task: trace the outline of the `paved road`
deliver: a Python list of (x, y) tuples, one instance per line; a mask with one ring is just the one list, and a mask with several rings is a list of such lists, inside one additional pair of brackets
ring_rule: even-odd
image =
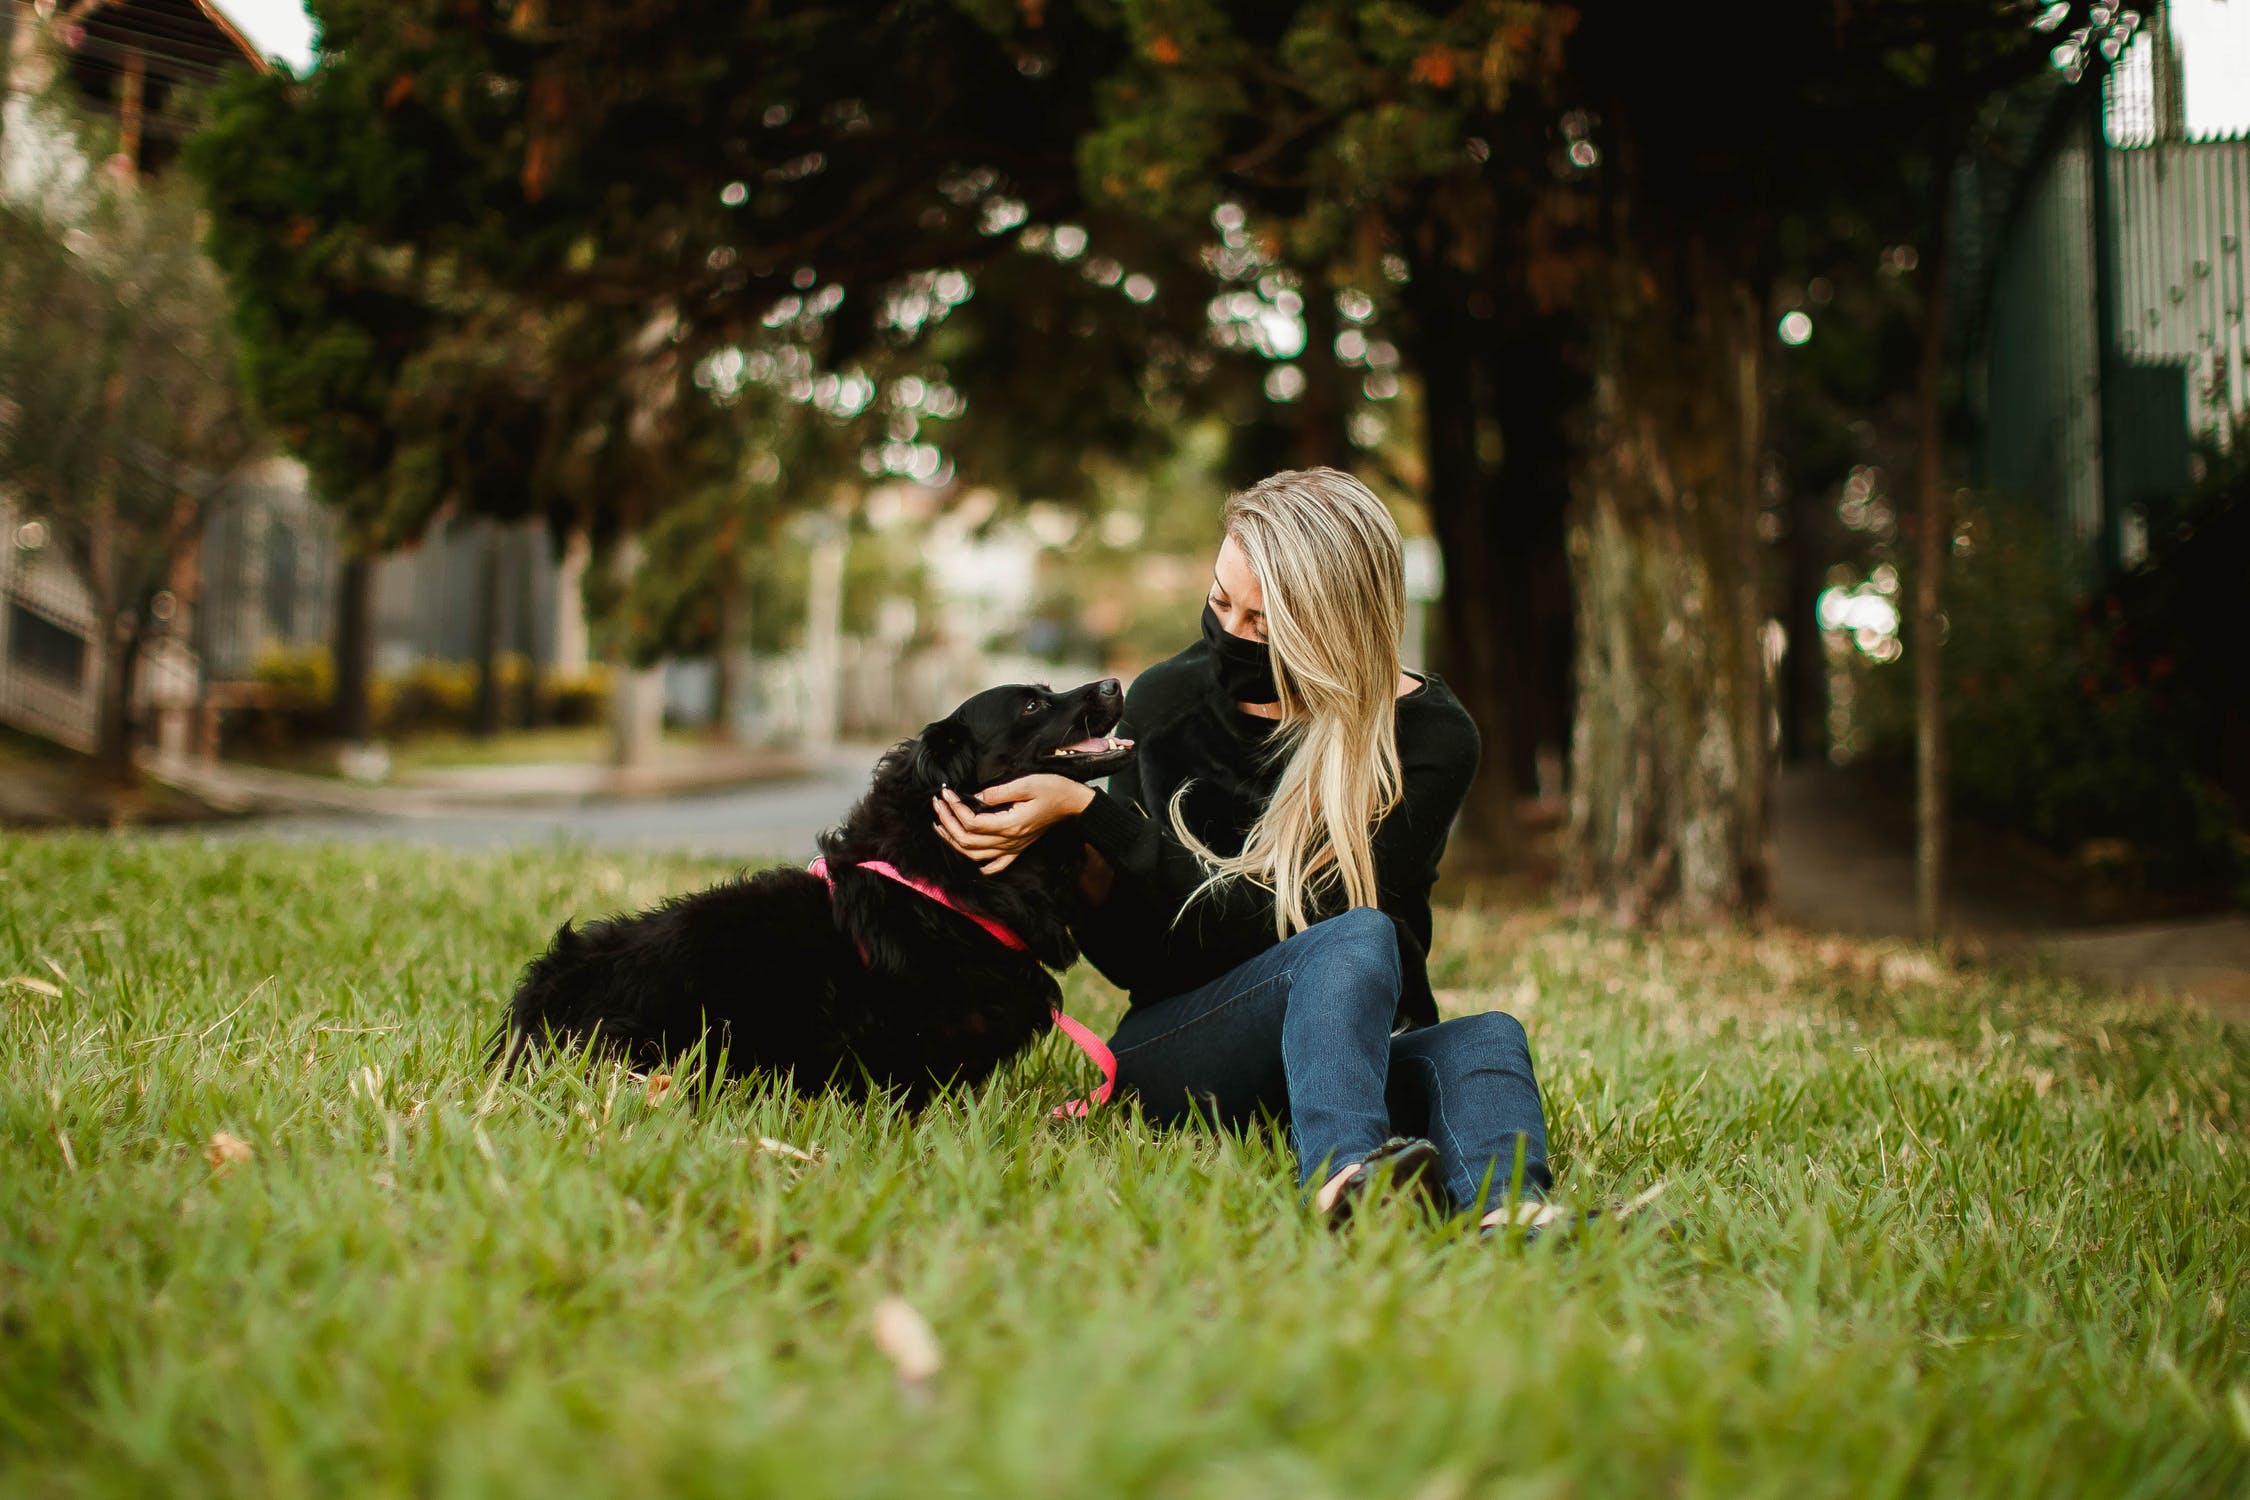
[(395, 841), (464, 850), (569, 842), (607, 849), (657, 850), (723, 858), (797, 858), (809, 856), (817, 833), (835, 824), (866, 788), (877, 749), (847, 746), (817, 773), (731, 791), (568, 804), (548, 803), (461, 809), (433, 815), (290, 814), (205, 825), (195, 836), (223, 839), (270, 838), (291, 841)]

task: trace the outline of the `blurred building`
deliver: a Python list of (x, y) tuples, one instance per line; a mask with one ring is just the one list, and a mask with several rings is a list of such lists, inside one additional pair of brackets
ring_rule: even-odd
[[(2250, 329), (2245, 323), (2246, 246), (2250, 246), (2250, 119), (2207, 109), (2200, 129), (2189, 129), (2185, 41), (2161, 6), (2101, 87), (2056, 85), (2037, 112), (2002, 121), (1995, 135), (2018, 132), (2020, 149), (1986, 151), (2009, 164), (1979, 168), (1967, 183), (1961, 258), (1976, 322), (1970, 395), (1980, 420), (1980, 477), (1993, 489), (2043, 503), (2102, 571), (2134, 565), (2145, 551), (2149, 524), (2192, 486), (2198, 445), (2227, 444), (2250, 415)], [(2197, 39), (2233, 57), (2233, 77), (2250, 79), (2250, 28)]]
[(91, 591), (76, 570), (64, 564), (53, 549), (45, 547), (45, 523), (19, 512), (5, 488), (0, 486), (0, 722), (83, 751), (94, 749), (99, 699), (99, 653), (94, 648), (96, 611)]
[(196, 123), (192, 99), (237, 66), (264, 70), (268, 65), (242, 33), (209, 0), (0, 0), (0, 41), (11, 44), (44, 35), (56, 44), (52, 51), (35, 45), (7, 45), (11, 126), (17, 122), (23, 100), (38, 96), (54, 83), (51, 58), (57, 59), (79, 107), (116, 122), (119, 152), (140, 172), (159, 172), (170, 164)]

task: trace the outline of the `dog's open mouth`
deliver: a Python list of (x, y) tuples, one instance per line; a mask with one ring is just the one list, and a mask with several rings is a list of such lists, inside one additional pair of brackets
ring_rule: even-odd
[(1085, 755), (1095, 756), (1129, 750), (1133, 747), (1133, 741), (1112, 736), (1102, 736), (1090, 738), (1046, 752), (1047, 758), (1058, 758)]
[(1096, 735), (1046, 751), (1039, 758), (1043, 765), (1074, 779), (1087, 780), (1106, 775), (1131, 762), (1134, 745), (1132, 740), (1109, 735)]

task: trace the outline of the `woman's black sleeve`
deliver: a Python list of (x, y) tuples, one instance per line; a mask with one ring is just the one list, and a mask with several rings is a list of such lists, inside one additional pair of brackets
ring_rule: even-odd
[[(1167, 914), (1160, 915), (1149, 905), (1144, 887), (1139, 881), (1120, 874), (1113, 879), (1103, 904), (1085, 907), (1072, 927), (1083, 956), (1112, 984), (1129, 991), (1143, 989), (1156, 977), (1150, 961), (1161, 947)], [(1095, 792), (1096, 804), (1114, 798), (1138, 810), (1139, 800), (1138, 770), (1136, 766), (1111, 778), (1112, 793)], [(1116, 732), (1120, 737), (1133, 738), (1129, 717), (1121, 719)]]

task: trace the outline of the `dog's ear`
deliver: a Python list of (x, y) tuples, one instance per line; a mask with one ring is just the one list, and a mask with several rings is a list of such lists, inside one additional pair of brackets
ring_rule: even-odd
[(965, 796), (975, 790), (970, 785), (975, 767), (975, 746), (968, 728), (957, 718), (950, 717), (927, 724), (914, 743), (907, 762), (908, 773), (921, 789), (933, 793), (941, 787), (950, 786)]

